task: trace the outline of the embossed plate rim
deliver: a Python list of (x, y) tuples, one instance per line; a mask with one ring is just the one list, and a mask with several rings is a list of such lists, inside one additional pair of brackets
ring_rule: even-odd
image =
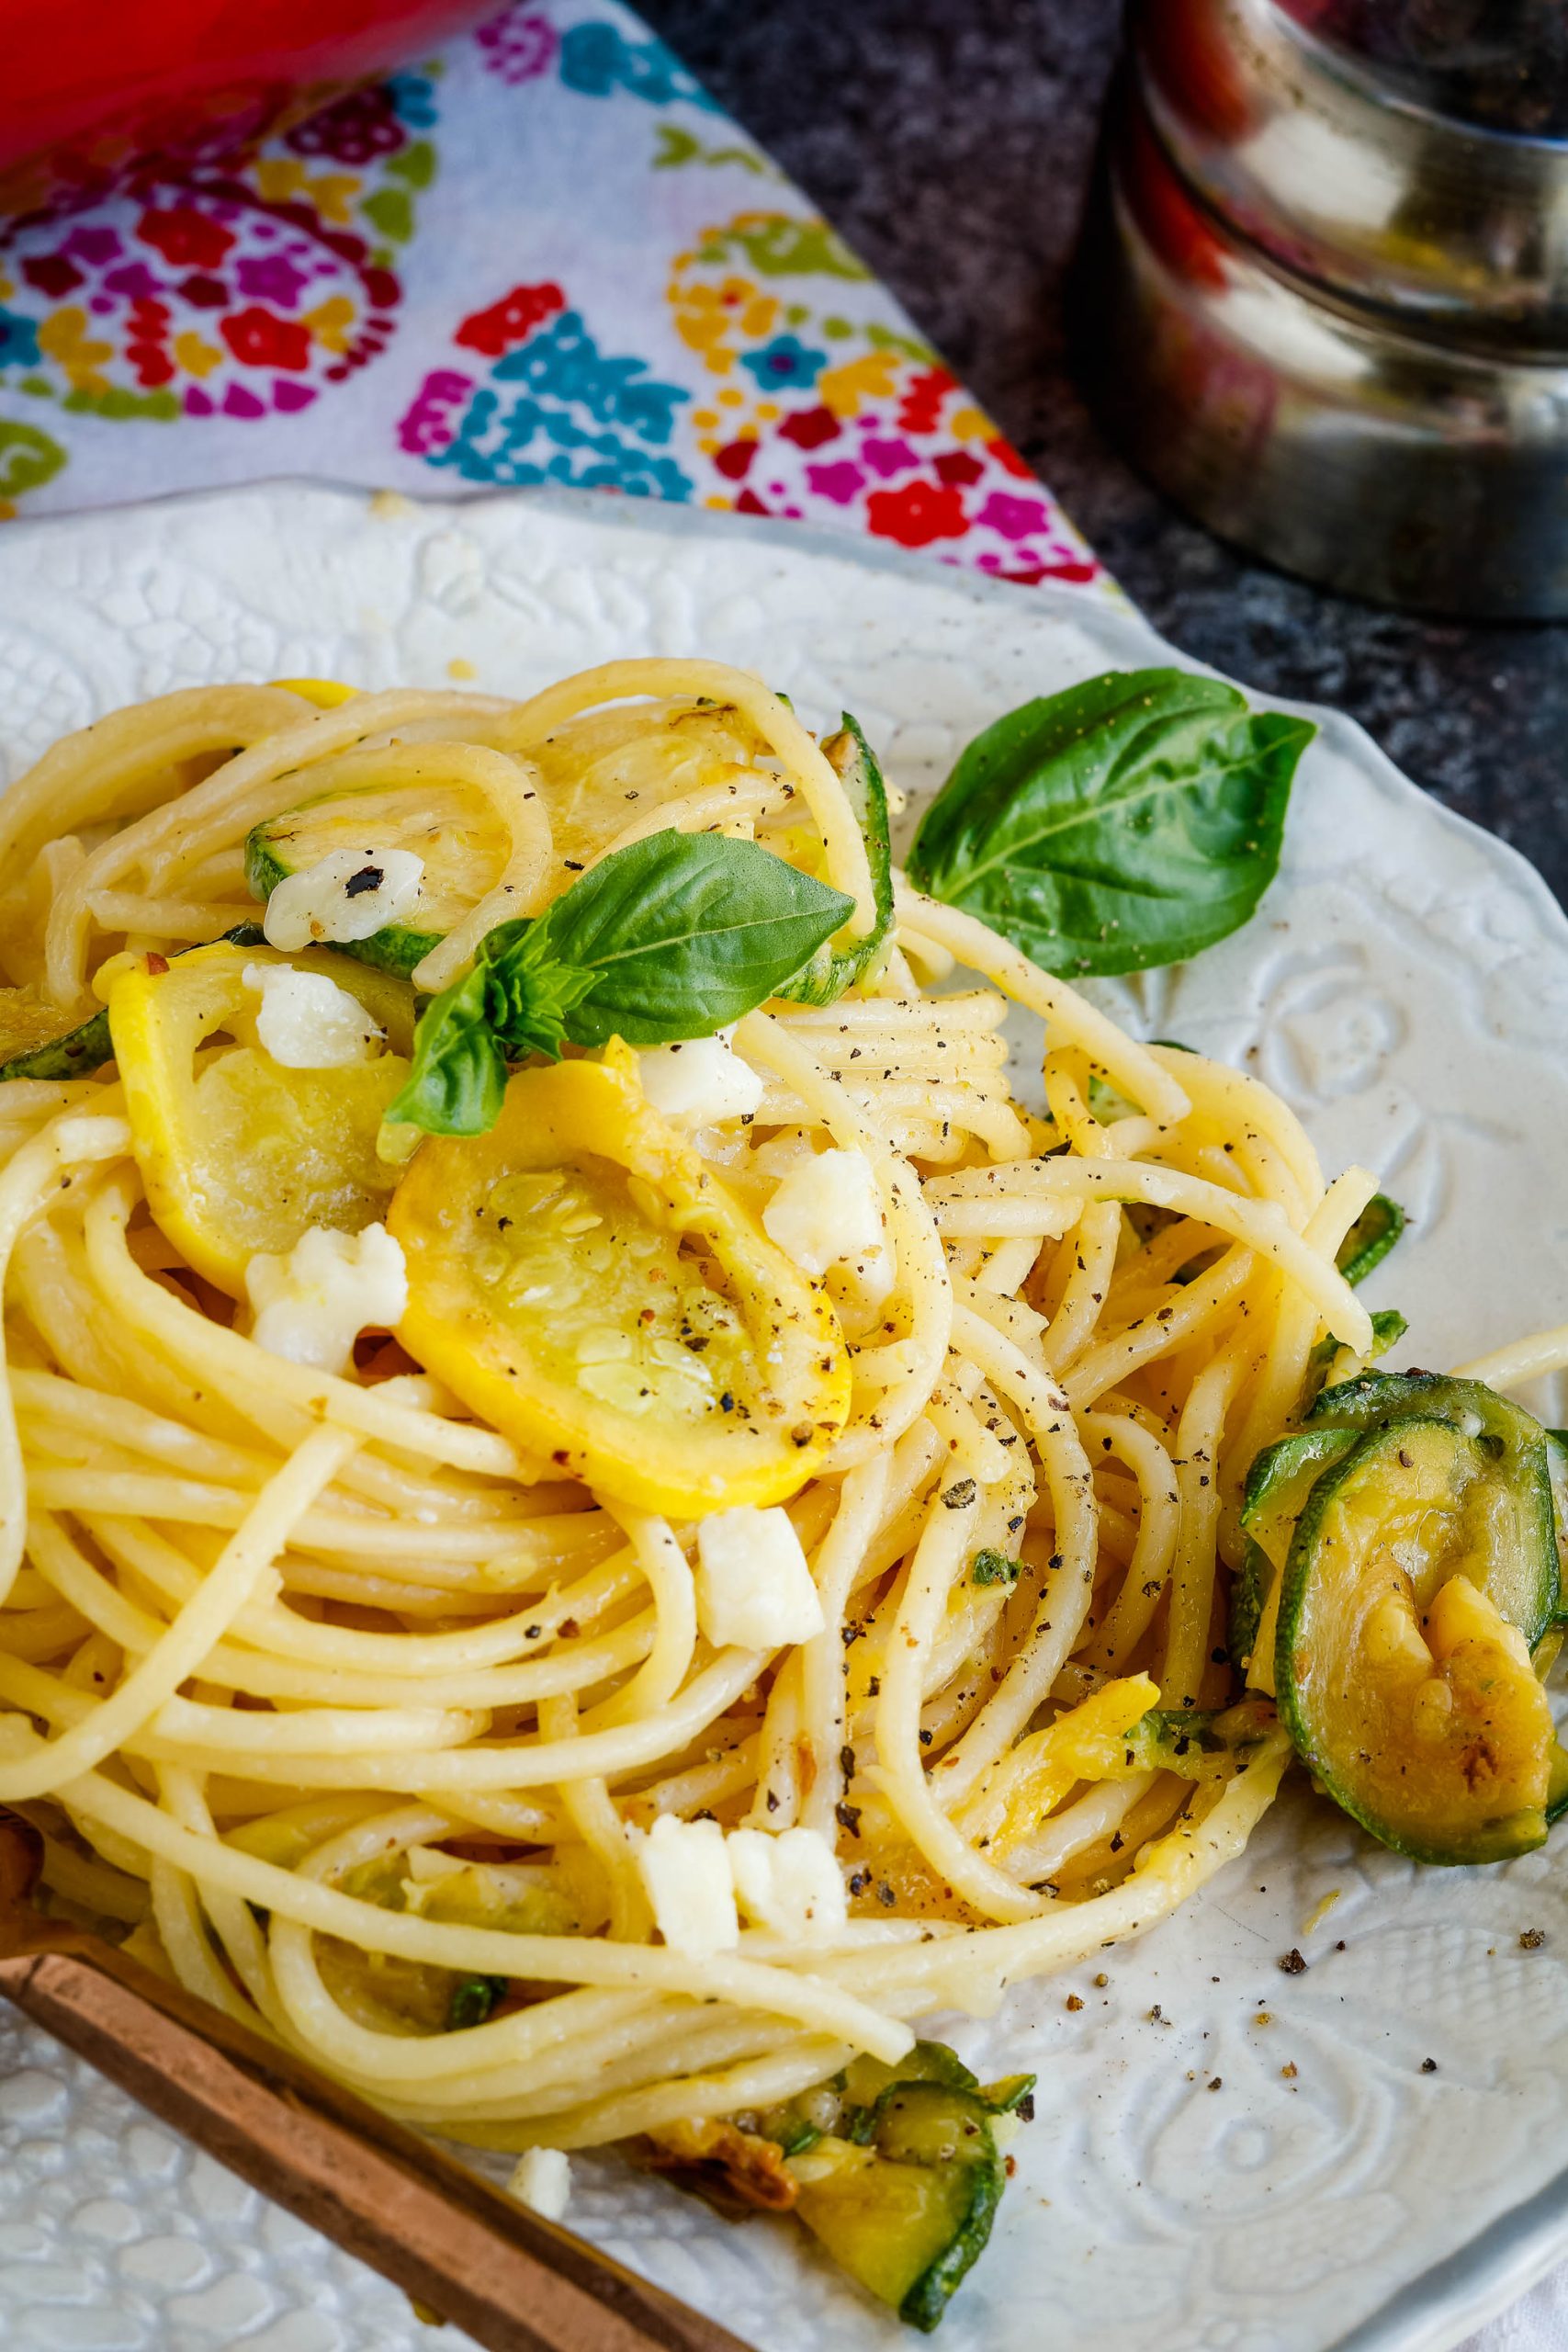
[[(655, 544), (677, 541), (751, 542), (776, 555), (782, 569), (819, 564), (886, 573), (925, 591), (936, 587), (975, 609), (1070, 624), (1111, 662), (1204, 668), (1168, 644), (1134, 609), (1093, 594), (1046, 582), (1029, 586), (987, 579), (917, 554), (804, 526), (623, 499), (609, 506), (601, 493), (547, 490), (416, 501), (399, 494), (392, 514), (443, 520), (458, 529), (465, 513), (500, 514), (525, 531), (529, 518), (554, 515), (578, 529), (630, 531)], [(1440, 2352), (1520, 2293), (1568, 2252), (1568, 2169), (1489, 2222), (1456, 2252), (1395, 2288), (1374, 2311), (1335, 2341), (1334, 2352)], [(1557, 959), (1568, 961), (1568, 918), (1520, 854), (1420, 792), (1355, 722), (1332, 710), (1269, 696), (1269, 701), (1314, 718), (1325, 740), (1375, 795), (1410, 815), (1413, 844), (1432, 825), (1489, 865), (1513, 908), (1529, 916), (1536, 940)], [(276, 517), (279, 500), (338, 501), (358, 528), (376, 512), (371, 492), (319, 481), (270, 481), (230, 489), (184, 492), (91, 516), (54, 518), (14, 526), (1, 544), (20, 554), (27, 545), (101, 522), (107, 533), (135, 530), (138, 519), (218, 511), (233, 515), (236, 561), (243, 558), (248, 513)]]

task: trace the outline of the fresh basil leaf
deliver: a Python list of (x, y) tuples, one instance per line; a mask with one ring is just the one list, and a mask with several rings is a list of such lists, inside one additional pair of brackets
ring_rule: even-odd
[(440, 1136), (486, 1133), (500, 1114), (507, 1077), (506, 1059), (488, 1019), (486, 1001), (489, 975), (485, 965), (478, 964), (464, 979), (434, 999), (417, 1021), (409, 1078), (385, 1111), (388, 1125), (406, 1124)]
[(854, 902), (748, 840), (670, 831), (637, 842), (604, 859), (548, 908), (528, 935), (530, 952), (592, 978), (568, 1016), (566, 1034), (580, 1046), (600, 1046), (617, 1035), (633, 1046), (708, 1035), (780, 991), (846, 919)]
[(1315, 731), (1308, 722), (1276, 713), (1253, 713), (1235, 687), (1178, 669), (1110, 673), (1005, 716), (969, 744), (918, 830), (908, 869), (919, 888), (989, 922), (1045, 968), (1065, 975), (1121, 973), (1181, 959), (1227, 935), (1247, 919), (1277, 869), (1291, 784), (1299, 757)]
[(551, 957), (543, 923), (522, 918), (499, 926), (479, 944), (476, 963), (485, 975), (485, 1007), (488, 1020), (506, 1057), (516, 1060), (536, 1051), (558, 1060), (561, 1043), (570, 1033), (570, 1013), (593, 982), (593, 973), (564, 966)]
[(669, 831), (628, 845), (591, 869), (536, 920), (510, 920), (485, 935), (468, 976), (433, 1000), (417, 1022), (410, 1078), (388, 1109), (386, 1120), (447, 1136), (485, 1133), (500, 1115), (509, 1062), (537, 1052), (558, 1059), (563, 1040), (593, 1047), (618, 1035), (634, 1046), (708, 1035), (777, 992), (842, 923), (853, 902), (748, 841)]
[(863, 975), (882, 951), (893, 927), (894, 907), (887, 797), (879, 765), (857, 721), (848, 712), (842, 714), (840, 731), (824, 741), (821, 749), (841, 781), (864, 841), (872, 879), (874, 917), (871, 932), (840, 951), (830, 940), (818, 948), (805, 969), (777, 991), (783, 997), (817, 1005), (830, 1005)]

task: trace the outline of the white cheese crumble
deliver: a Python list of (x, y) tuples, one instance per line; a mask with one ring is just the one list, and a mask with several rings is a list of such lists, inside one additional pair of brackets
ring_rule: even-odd
[(516, 2165), (508, 2182), (509, 2194), (540, 2216), (550, 2221), (561, 2221), (569, 2207), (571, 2186), (570, 2160), (565, 2151), (548, 2147), (535, 2147), (526, 2151)]
[(285, 1360), (340, 1374), (349, 1369), (355, 1340), (364, 1329), (395, 1329), (407, 1306), (407, 1278), (402, 1248), (381, 1223), (372, 1223), (355, 1236), (319, 1227), (309, 1228), (288, 1254), (257, 1253), (245, 1267), (245, 1285), (254, 1318), (251, 1336), (263, 1350)]
[(846, 1925), (847, 1905), (842, 1874), (831, 1845), (818, 1830), (797, 1826), (777, 1833), (747, 1827), (730, 1832), (727, 1843), (739, 1903), (753, 1922), (792, 1940), (821, 1939)]
[(693, 1956), (734, 1949), (739, 1941), (739, 1925), (732, 1876), (722, 1826), (714, 1820), (685, 1822), (671, 1814), (659, 1816), (637, 1848), (638, 1871), (666, 1945)]
[(870, 1161), (859, 1151), (830, 1148), (792, 1166), (783, 1178), (762, 1213), (761, 1222), (770, 1238), (802, 1270), (818, 1277), (837, 1262), (880, 1254), (883, 1247), (882, 1202)]
[(262, 927), (269, 945), (290, 953), (313, 944), (365, 941), (388, 924), (407, 923), (417, 913), (422, 899), (423, 859), (407, 849), (335, 850), (277, 883), (268, 897)]
[(763, 1079), (731, 1049), (732, 1027), (707, 1038), (698, 1038), (647, 1049), (638, 1054), (638, 1070), (645, 1098), (662, 1115), (701, 1126), (755, 1115), (763, 1097)]
[(804, 1641), (822, 1631), (825, 1623), (820, 1600), (799, 1540), (784, 1509), (744, 1506), (709, 1515), (698, 1523), (696, 1585), (698, 1623), (705, 1636), (713, 1646), (773, 1649)]
[(346, 1067), (370, 1060), (385, 1042), (385, 1034), (355, 997), (326, 976), (283, 967), (252, 964), (243, 967), (243, 985), (260, 992), (261, 1001), (256, 1017), (256, 1034), (263, 1049), (282, 1067), (305, 1069)]

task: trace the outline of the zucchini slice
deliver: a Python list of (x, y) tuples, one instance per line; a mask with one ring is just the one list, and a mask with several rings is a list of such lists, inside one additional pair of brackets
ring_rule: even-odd
[(362, 941), (333, 943), (333, 951), (405, 978), (499, 879), (508, 850), (501, 823), (478, 816), (471, 797), (453, 786), (425, 783), (402, 786), (378, 786), (325, 796), (265, 820), (251, 831), (245, 844), (245, 872), (249, 889), (264, 905), (280, 881), (335, 851), (409, 850), (424, 861), (420, 927), (388, 925)]
[(1242, 1563), (1231, 1588), (1225, 1646), (1232, 1663), (1250, 1685), (1254, 1682), (1253, 1668), (1263, 1611), (1277, 1574), (1276, 1566), (1255, 1540), (1247, 1538)]
[(1534, 1483), (1495, 1426), (1512, 1409), (1497, 1398), (1486, 1419), (1472, 1408), (1372, 1420), (1350, 1452), (1312, 1486), (1293, 1537), (1280, 1586), (1275, 1676), (1282, 1714), (1302, 1758), (1340, 1806), (1385, 1844), (1418, 1860), (1446, 1865), (1495, 1860), (1529, 1850), (1545, 1839), (1555, 1738), (1550, 1711), (1529, 1655), (1542, 1587)]
[[(35, 1001), (26, 1003), (6, 1003), (0, 1012), (0, 1030), (6, 1057), (0, 1064), (0, 1081), (17, 1080), (62, 1080), (92, 1073), (111, 1058), (112, 1050), (107, 1006), (63, 1034), (59, 1027), (60, 1009)], [(7, 999), (31, 998), (30, 990), (5, 990)]]
[(1349, 1285), (1358, 1287), (1393, 1249), (1404, 1228), (1407, 1215), (1401, 1204), (1381, 1192), (1373, 1196), (1346, 1236), (1337, 1254), (1337, 1267)]
[(873, 885), (874, 921), (870, 933), (842, 950), (830, 940), (818, 949), (803, 971), (778, 991), (782, 997), (818, 1006), (830, 1005), (867, 971), (883, 950), (893, 926), (893, 894), (887, 797), (880, 767), (856, 719), (843, 712), (840, 730), (822, 741), (821, 749), (842, 783), (865, 842)]
[[(987, 2243), (1006, 2173), (999, 2144), (1014, 2127), (1007, 2119), (1031, 2120), (1034, 2075), (1017, 2075), (984, 2086), (949, 2047), (921, 2041), (896, 2066), (862, 2055), (830, 2082), (757, 2115), (734, 2119), (788, 2164), (794, 2210), (832, 2256), (867, 2290), (923, 2332), (936, 2327), (955, 2289)], [(712, 2184), (693, 2183), (711, 2197)]]
[(1559, 1626), (1568, 1625), (1568, 1608), (1562, 1598), (1563, 1587), (1568, 1585), (1568, 1431), (1549, 1429), (1546, 1432), (1548, 1476), (1551, 1493), (1558, 1552), (1560, 1581), (1559, 1606), (1555, 1621)]
[(1325, 1386), (1342, 1385), (1358, 1377), (1404, 1338), (1408, 1329), (1406, 1318), (1395, 1308), (1371, 1312), (1372, 1340), (1364, 1357), (1329, 1336), (1325, 1337), (1311, 1352), (1301, 1410), (1303, 1416)]
[(953, 2293), (988, 2241), (1006, 2177), (987, 2104), (976, 2092), (940, 2081), (904, 2079), (889, 2084), (876, 2102), (872, 2131), (863, 2145), (840, 2139), (821, 2142), (804, 2161), (795, 2211), (835, 2261), (908, 2324), (928, 2333), (939, 2324)]
[(1228, 1645), (1232, 1658), (1251, 1686), (1272, 1695), (1274, 1689), (1273, 1664), (1279, 1580), (1300, 1513), (1316, 1478), (1357, 1442), (1354, 1432), (1328, 1429), (1307, 1430), (1278, 1441), (1256, 1459), (1246, 1481), (1241, 1524), (1247, 1544), (1242, 1571), (1234, 1589)]
[(1568, 1809), (1568, 1749), (1560, 1742), (1554, 1742), (1549, 1767), (1546, 1816), (1549, 1825), (1555, 1824)]
[(1386, 1430), (1410, 1417), (1444, 1421), (1475, 1441), (1492, 1463), (1493, 1489), (1499, 1497), (1498, 1514), (1490, 1535), (1486, 1589), (1500, 1611), (1532, 1649), (1558, 1613), (1561, 1577), (1547, 1433), (1534, 1417), (1481, 1383), (1450, 1375), (1415, 1372), (1399, 1374), (1367, 1374), (1323, 1392), (1308, 1417), (1308, 1429)]
[[(57, 1081), (91, 1074), (114, 1057), (107, 1004), (79, 1025), (62, 1033), (59, 1027), (59, 1009), (39, 1000), (31, 989), (0, 989), (0, 1082), (15, 1080)], [(259, 927), (246, 923), (221, 935), (224, 941), (243, 945), (264, 944), (264, 935)]]
[(1247, 1476), (1241, 1526), (1276, 1568), (1283, 1566), (1299, 1515), (1314, 1483), (1325, 1467), (1341, 1459), (1357, 1442), (1354, 1431), (1335, 1427), (1314, 1428), (1277, 1442), (1257, 1458)]

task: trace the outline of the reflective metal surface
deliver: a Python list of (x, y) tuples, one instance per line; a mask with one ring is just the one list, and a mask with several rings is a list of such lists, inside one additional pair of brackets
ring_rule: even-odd
[(1103, 413), (1136, 463), (1219, 533), (1325, 585), (1404, 606), (1479, 616), (1552, 616), (1568, 613), (1568, 141), (1504, 135), (1436, 115), (1381, 82), (1373, 64), (1318, 38), (1275, 0), (1131, 0), (1128, 45), (1080, 277), (1080, 334)]
[(1242, 233), (1281, 264), (1357, 305), (1393, 310), (1464, 342), (1514, 353), (1568, 353), (1568, 141), (1497, 134), (1440, 115), (1400, 95), (1405, 85), (1310, 31), (1274, 0), (1139, 0), (1130, 12), (1131, 53), (1162, 142), (1189, 182)]

